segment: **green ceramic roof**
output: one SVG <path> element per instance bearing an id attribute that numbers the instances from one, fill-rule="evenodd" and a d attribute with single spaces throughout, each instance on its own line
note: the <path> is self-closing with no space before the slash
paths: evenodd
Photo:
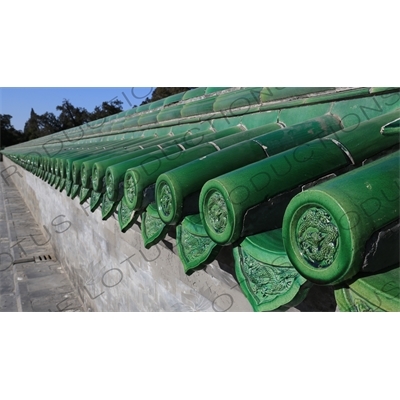
<path id="1" fill-rule="evenodd" d="M 216 257 L 222 246 L 231 246 L 235 262 L 236 278 L 255 311 L 283 310 L 302 301 L 313 284 L 335 285 L 339 306 L 346 310 L 359 310 L 352 302 L 373 304 L 376 299 L 368 298 L 368 288 L 386 284 L 387 270 L 398 269 L 399 260 L 385 255 L 398 234 L 399 204 L 391 199 L 398 199 L 400 97 L 398 88 L 255 88 L 202 88 L 194 89 L 99 120 L 5 149 L 1 152 L 12 160 L 76 201 L 89 202 L 92 213 L 100 206 L 103 220 L 116 214 L 122 231 L 126 232 L 140 217 L 143 240 L 147 248 L 156 245 L 170 229 L 176 231 L 178 250 L 185 274 L 201 269 Z M 383 303 L 391 311 L 399 305 L 385 291 Z M 366 270 L 369 274 L 368 285 L 354 284 Z M 359 287 L 364 288 L 356 295 L 350 294 Z"/>

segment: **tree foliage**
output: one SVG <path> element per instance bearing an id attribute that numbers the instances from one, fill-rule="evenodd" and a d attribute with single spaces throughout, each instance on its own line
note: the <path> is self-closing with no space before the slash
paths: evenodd
<path id="1" fill-rule="evenodd" d="M 123 110 L 122 106 L 123 102 L 119 100 L 111 100 L 113 101 L 103 102 L 100 107 L 96 106 L 94 110 L 91 114 L 90 119 L 92 121 L 103 118 L 110 115 L 113 115 L 122 111 L 124 111 Z"/>
<path id="2" fill-rule="evenodd" d="M 58 118 L 61 125 L 61 130 L 63 130 L 79 126 L 84 124 L 90 121 L 90 114 L 85 108 L 81 107 L 76 107 L 71 104 L 69 100 L 64 99 L 61 105 L 57 106 L 56 110 L 60 111 Z"/>
<path id="3" fill-rule="evenodd" d="M 96 106 L 92 112 L 82 107 L 76 107 L 68 99 L 63 99 L 62 103 L 55 108 L 60 112 L 58 116 L 51 112 L 46 112 L 41 115 L 37 114 L 32 107 L 29 119 L 26 121 L 23 132 L 16 130 L 11 123 L 12 115 L 1 115 L 1 146 L 5 147 L 41 137 L 64 130 L 82 125 L 91 121 L 97 120 L 123 111 L 122 101 L 118 100 L 113 100 L 106 102 L 102 102 L 101 106 Z M 190 87 L 157 87 L 152 93 L 151 97 L 144 100 L 141 105 L 156 101 L 191 89 Z"/>
<path id="4" fill-rule="evenodd" d="M 7 114 L 0 114 L 0 148 L 11 146 L 20 143 L 24 141 L 24 136 L 22 132 L 15 129 L 11 122 L 12 116 Z"/>
<path id="5" fill-rule="evenodd" d="M 61 123 L 57 117 L 52 113 L 47 112 L 41 115 L 36 114 L 33 108 L 31 110 L 30 117 L 25 124 L 24 129 L 25 140 L 30 140 L 34 139 L 51 134 L 58 131 L 62 129 Z"/>
<path id="6" fill-rule="evenodd" d="M 53 113 L 47 112 L 39 116 L 32 107 L 30 117 L 25 124 L 24 133 L 26 140 L 30 140 L 71 128 L 79 126 L 85 123 L 118 113 L 123 111 L 122 105 L 122 101 L 116 100 L 101 103 L 101 106 L 96 106 L 92 113 L 82 107 L 76 107 L 68 99 L 63 99 L 62 104 L 57 106 L 56 110 L 60 112 L 57 117 Z"/>

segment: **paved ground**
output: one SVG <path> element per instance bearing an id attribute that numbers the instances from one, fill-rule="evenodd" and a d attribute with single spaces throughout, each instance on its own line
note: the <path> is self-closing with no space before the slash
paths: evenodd
<path id="1" fill-rule="evenodd" d="M 73 288 L 61 264 L 56 260 L 52 247 L 36 222 L 22 198 L 19 192 L 10 180 L 5 180 L 0 178 L 0 312 L 35 311 L 43 312 L 52 311 L 83 311 L 82 303 L 77 293 Z M 0 172 L 4 167 L 0 162 Z"/>

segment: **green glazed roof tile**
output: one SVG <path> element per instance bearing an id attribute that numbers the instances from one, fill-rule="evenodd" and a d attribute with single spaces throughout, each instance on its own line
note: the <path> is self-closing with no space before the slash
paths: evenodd
<path id="1" fill-rule="evenodd" d="M 166 236 L 168 228 L 159 217 L 157 210 L 154 204 L 150 204 L 147 208 L 142 214 L 141 228 L 144 245 L 147 249 L 156 244 Z"/>
<path id="2" fill-rule="evenodd" d="M 336 284 L 353 277 L 359 272 L 363 264 L 366 245 L 373 234 L 399 218 L 399 205 L 393 202 L 394 195 L 398 195 L 398 185 L 400 152 L 398 151 L 389 155 L 303 191 L 293 198 L 286 209 L 283 221 L 284 241 L 289 257 L 297 270 L 310 280 L 319 284 Z M 312 239 L 308 240 L 311 234 Z"/>
<path id="3" fill-rule="evenodd" d="M 113 114 L 115 115 L 108 116 L 104 118 L 104 123 L 107 123 L 116 119 L 119 117 L 119 114 Z"/>
<path id="4" fill-rule="evenodd" d="M 178 105 L 172 106 L 164 108 L 163 110 L 158 113 L 157 118 L 158 122 L 162 122 L 171 120 L 172 119 L 176 119 L 181 117 L 181 111 L 184 106 L 180 104 Z"/>
<path id="5" fill-rule="evenodd" d="M 180 102 L 185 94 L 185 92 L 182 92 L 168 97 L 164 100 L 164 107 L 165 107 L 174 103 Z"/>
<path id="6" fill-rule="evenodd" d="M 230 128 L 230 127 L 238 125 L 242 120 L 242 116 L 239 116 L 235 117 L 229 117 L 231 118 L 225 117 L 214 117 L 212 120 L 212 124 L 215 129 L 220 130 Z"/>
<path id="7" fill-rule="evenodd" d="M 259 126 L 278 121 L 279 119 L 279 115 L 278 111 L 269 111 L 265 112 L 261 112 L 242 116 L 241 119 L 241 123 L 246 126 L 247 129 L 250 129 L 255 128 Z"/>
<path id="8" fill-rule="evenodd" d="M 139 126 L 144 125 L 153 124 L 158 122 L 157 119 L 158 112 L 157 111 L 153 111 L 155 112 L 152 112 L 144 114 L 139 118 L 138 123 Z"/>
<path id="9" fill-rule="evenodd" d="M 182 117 L 186 117 L 203 114 L 212 113 L 213 111 L 213 105 L 215 101 L 215 98 L 206 98 L 208 99 L 203 99 L 198 101 L 190 102 L 184 105 L 182 109 L 181 114 Z"/>
<path id="10" fill-rule="evenodd" d="M 296 88 L 290 87 L 291 88 L 283 87 L 268 87 L 262 89 L 260 93 L 260 102 L 262 103 L 280 100 L 282 99 L 293 98 L 300 96 L 308 95 L 317 93 L 321 92 L 325 92 L 330 90 L 334 90 L 336 88 L 327 88 L 329 87 L 321 88 L 314 87 L 308 88 L 300 87 Z"/>
<path id="11" fill-rule="evenodd" d="M 122 120 L 120 121 L 119 121 L 113 124 L 111 130 L 113 132 L 118 132 L 124 129 L 125 121 L 126 120 Z"/>
<path id="12" fill-rule="evenodd" d="M 103 218 L 107 219 L 118 209 L 118 220 L 122 231 L 129 229 L 142 211 L 131 211 L 123 194 L 126 168 L 113 163 L 126 158 L 130 165 L 149 160 L 145 148 L 155 157 L 154 161 L 141 164 L 152 168 L 164 150 L 170 158 L 180 153 L 185 155 L 183 165 L 176 161 L 161 162 L 163 170 L 171 167 L 171 177 L 182 167 L 189 172 L 192 155 L 203 156 L 201 144 L 193 141 L 198 133 L 211 127 L 217 132 L 240 126 L 248 130 L 241 135 L 242 140 L 252 129 L 277 122 L 284 135 L 271 141 L 258 137 L 247 143 L 239 144 L 233 136 L 210 141 L 207 145 L 213 148 L 213 157 L 206 154 L 207 160 L 213 160 L 215 152 L 222 153 L 225 145 L 231 146 L 226 160 L 215 156 L 216 163 L 182 176 L 177 187 L 185 181 L 200 190 L 208 171 L 225 171 L 233 161 L 259 152 L 266 159 L 251 163 L 227 174 L 232 178 L 233 189 L 255 185 L 256 191 L 251 192 L 252 206 L 246 212 L 241 232 L 242 242 L 234 250 L 239 284 L 256 311 L 284 309 L 304 299 L 309 283 L 303 282 L 291 298 L 285 298 L 285 289 L 272 301 L 271 293 L 276 284 L 289 281 L 276 279 L 280 266 L 273 265 L 277 249 L 272 239 L 264 240 L 277 227 L 292 197 L 300 191 L 305 193 L 311 187 L 325 186 L 314 177 L 326 174 L 323 165 L 335 163 L 330 161 L 332 153 L 339 154 L 343 160 L 342 170 L 320 177 L 328 183 L 348 174 L 350 169 L 358 171 L 365 159 L 371 164 L 373 156 L 378 160 L 398 146 L 400 103 L 399 88 L 197 88 L 111 116 L 6 149 L 2 152 L 24 168 L 49 183 L 54 190 L 62 191 L 72 198 L 79 195 L 81 203 L 90 199 L 91 212 L 101 205 Z M 183 213 L 184 220 L 176 226 L 179 250 L 185 269 L 188 274 L 213 259 L 219 246 L 212 240 L 198 212 L 198 192 L 193 194 Z M 305 146 L 299 142 L 301 135 L 293 126 L 325 116 L 339 120 L 343 129 L 330 137 Z M 158 209 L 151 203 L 142 215 L 142 231 L 146 247 L 153 245 L 162 238 L 168 228 L 162 221 Z M 90 168 L 95 160 L 100 163 L 107 159 L 110 170 L 118 172 L 108 192 L 97 192 L 85 182 L 91 173 L 81 168 L 86 165 Z M 348 282 L 337 292 L 337 296 L 359 304 L 363 298 L 378 309 L 371 294 L 376 288 L 365 290 L 365 276 L 356 275 L 356 284 Z M 382 123 L 372 139 L 369 134 L 369 125 L 390 112 L 390 123 Z M 193 137 L 190 149 L 182 149 L 175 140 L 180 136 L 190 137 L 189 130 Z M 145 204 L 155 199 L 151 191 L 152 182 L 160 176 L 152 170 Z M 279 194 L 268 200 L 262 188 L 267 184 Z M 223 203 L 216 198 L 214 214 L 223 219 Z M 271 218 L 268 230 L 259 235 L 252 235 L 253 229 L 266 229 L 263 218 Z M 375 219 L 371 203 L 364 203 L 370 223 Z M 291 159 L 296 160 L 293 176 L 284 173 Z M 142 157 L 134 153 L 132 140 L 142 147 Z M 395 211 L 398 219 L 398 210 L 389 205 L 384 211 L 385 217 Z M 291 140 L 295 143 L 290 152 L 280 153 Z M 378 275 L 370 261 L 369 276 L 375 279 Z M 272 177 L 274 172 L 283 175 L 267 182 L 265 173 Z M 298 156 L 307 156 L 311 151 L 313 156 L 300 164 Z M 322 165 L 313 166 L 312 161 L 319 157 Z M 258 169 L 265 160 L 270 169 Z M 386 182 L 382 173 L 377 181 L 382 185 Z M 242 168 L 255 173 L 244 177 Z M 391 311 L 396 309 L 396 305 L 381 308 Z M 224 181 L 226 175 L 220 175 L 213 179 Z M 235 199 L 228 197 L 226 201 L 228 206 Z M 152 141 L 154 148 L 147 147 L 147 141 Z M 210 253 L 203 245 L 209 243 Z M 311 182 L 303 178 L 309 174 Z M 295 188 L 290 190 L 291 179 Z M 381 255 L 380 260 L 387 259 Z"/>
<path id="13" fill-rule="evenodd" d="M 370 299 L 366 299 L 357 295 L 357 294 L 347 287 L 343 287 L 335 290 L 335 298 L 337 305 L 338 309 L 342 312 L 382 312 L 384 311 L 373 303 Z"/>
<path id="14" fill-rule="evenodd" d="M 372 94 L 376 93 L 389 92 L 400 92 L 400 89 L 397 87 L 376 87 L 374 88 L 370 88 L 369 92 Z"/>
<path id="15" fill-rule="evenodd" d="M 204 127 L 204 129 L 202 125 L 201 129 L 199 124 L 193 124 L 181 125 L 177 124 L 179 125 L 175 125 L 169 128 L 165 128 L 163 129 L 168 129 L 170 132 L 171 130 L 174 135 L 185 133 L 190 131 L 193 130 L 193 132 L 198 132 L 207 129 L 207 126 Z"/>
<path id="16" fill-rule="evenodd" d="M 104 124 L 101 129 L 101 133 L 104 134 L 110 133 L 112 129 L 112 124 L 110 123 L 106 124 Z"/>
<path id="17" fill-rule="evenodd" d="M 329 113 L 333 104 L 327 103 L 325 104 L 318 104 L 310 106 L 305 106 L 294 110 L 291 108 L 286 108 L 279 111 L 279 121 L 283 123 L 287 126 L 291 126 L 304 121 L 324 115 Z M 276 113 L 278 111 L 268 111 Z"/>
<path id="18" fill-rule="evenodd" d="M 137 220 L 140 215 L 141 212 L 136 211 L 132 211 L 126 204 L 125 198 L 123 197 L 120 202 L 118 206 L 118 213 L 117 211 L 119 225 L 122 232 L 125 232 L 133 226 L 133 225 Z"/>
<path id="19" fill-rule="evenodd" d="M 118 114 L 118 118 L 124 118 L 124 119 L 128 116 L 132 114 L 131 109 L 130 109 L 123 111 L 119 113 Z"/>
<path id="20" fill-rule="evenodd" d="M 215 259 L 221 247 L 211 240 L 205 231 L 199 214 L 195 214 L 185 217 L 181 224 L 176 228 L 178 254 L 182 262 L 185 273 L 189 275 L 193 273 L 194 271 L 205 267 L 205 264 Z"/>
<path id="21" fill-rule="evenodd" d="M 124 129 L 129 129 L 134 128 L 139 126 L 139 124 L 138 122 L 140 118 L 141 117 L 136 115 L 130 118 L 127 118 L 124 124 Z"/>
<path id="22" fill-rule="evenodd" d="M 126 115 L 127 117 L 133 115 L 137 113 L 137 108 L 139 107 L 134 107 L 130 109 L 126 112 Z"/>
<path id="23" fill-rule="evenodd" d="M 311 286 L 292 266 L 287 256 L 283 243 L 281 229 L 277 229 L 272 231 L 248 237 L 241 243 L 239 247 L 235 247 L 233 252 L 235 260 L 235 270 L 239 284 L 255 311 L 272 311 L 280 309 L 284 310 L 297 305 L 306 297 L 307 293 Z"/>
<path id="24" fill-rule="evenodd" d="M 234 115 L 241 114 L 245 114 L 248 110 L 237 111 L 233 111 L 238 108 L 247 108 L 252 105 L 260 104 L 260 93 L 262 88 L 249 88 L 218 95 L 216 99 L 214 105 L 214 111 L 227 111 L 229 116 Z"/>
<path id="25" fill-rule="evenodd" d="M 136 108 L 138 114 L 149 110 L 150 106 L 150 103 L 148 103 L 143 105 L 142 105 Z"/>
<path id="26" fill-rule="evenodd" d="M 163 107 L 165 100 L 166 99 L 160 99 L 160 100 L 153 102 L 149 103 L 149 110 L 152 110 L 157 109 Z"/>
<path id="27" fill-rule="evenodd" d="M 355 280 L 342 287 L 337 287 L 335 291 L 335 295 L 340 311 L 361 312 L 374 312 L 378 311 L 395 312 L 400 312 L 400 270 L 399 265 L 394 265 L 379 273 L 372 275 L 364 275 L 360 274 Z"/>
<path id="28" fill-rule="evenodd" d="M 186 92 L 185 93 L 182 99 L 182 100 L 186 100 L 201 96 L 202 96 L 205 94 L 206 88 L 204 87 L 198 87 L 200 88 L 193 89 Z"/>
<path id="29" fill-rule="evenodd" d="M 169 127 L 156 127 L 158 128 L 146 129 L 145 128 L 144 132 L 150 131 L 157 135 L 157 137 L 167 137 L 171 132 L 171 128 Z"/>
<path id="30" fill-rule="evenodd" d="M 323 103 L 332 102 L 337 100 L 342 101 L 347 98 L 356 98 L 362 96 L 368 96 L 369 92 L 368 88 L 356 88 L 358 89 L 333 90 L 328 90 L 328 92 L 318 93 L 306 94 L 296 97 L 289 97 L 276 100 L 272 100 L 264 103 L 260 105 L 260 111 L 268 110 L 283 109 L 296 107 L 303 106 L 310 104 L 316 104 Z"/>
<path id="31" fill-rule="evenodd" d="M 393 95 L 378 95 L 347 100 L 339 102 L 335 102 L 331 110 L 331 112 L 339 116 L 342 120 L 345 127 L 356 126 L 362 122 L 367 121 L 389 112 L 395 108 L 400 106 L 400 96 L 395 94 Z"/>

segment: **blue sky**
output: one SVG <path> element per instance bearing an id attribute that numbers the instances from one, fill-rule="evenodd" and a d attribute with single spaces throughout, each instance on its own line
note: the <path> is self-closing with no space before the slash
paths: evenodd
<path id="1" fill-rule="evenodd" d="M 56 110 L 56 106 L 61 104 L 64 98 L 68 100 L 76 107 L 83 107 L 92 112 L 95 106 L 100 106 L 103 101 L 110 101 L 116 98 L 124 103 L 122 105 L 125 111 L 134 105 L 138 105 L 147 97 L 151 96 L 152 91 L 156 88 L 144 87 L 116 87 L 96 88 L 92 87 L 86 88 L 79 87 L 79 88 L 64 87 L 56 88 L 10 88 L 0 88 L 0 114 L 8 114 L 13 117 L 11 122 L 16 129 L 23 130 L 26 121 L 29 119 L 31 108 L 33 108 L 37 114 L 42 114 L 46 112 L 53 112 L 56 116 L 60 112 Z"/>

